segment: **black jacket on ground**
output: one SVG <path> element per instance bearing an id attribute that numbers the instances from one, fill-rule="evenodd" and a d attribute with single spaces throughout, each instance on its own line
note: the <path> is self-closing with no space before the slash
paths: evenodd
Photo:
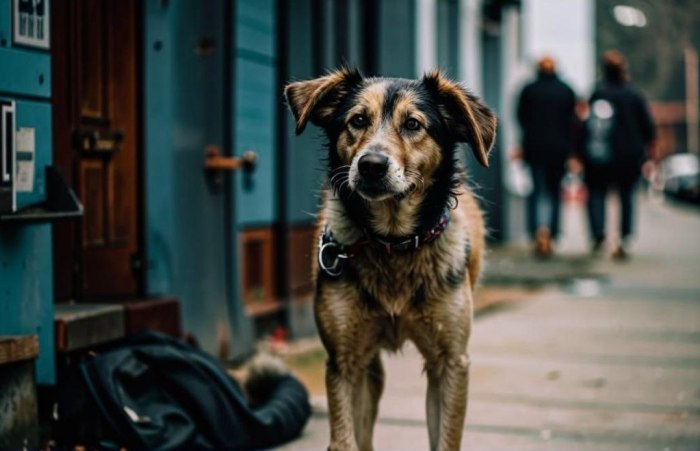
<path id="1" fill-rule="evenodd" d="M 655 137 L 655 126 L 646 102 L 641 93 L 630 84 L 626 82 L 616 82 L 606 81 L 598 85 L 591 97 L 589 104 L 592 105 L 597 99 L 605 99 L 612 104 L 614 111 L 614 120 L 610 139 L 612 154 L 611 169 L 620 174 L 638 175 L 642 164 L 646 156 L 646 150 Z M 591 166 L 590 162 L 587 166 Z"/>
<path id="2" fill-rule="evenodd" d="M 573 146 L 573 130 L 575 114 L 575 95 L 572 89 L 555 75 L 539 74 L 537 80 L 525 86 L 520 95 L 517 110 L 517 116 L 522 132 L 522 142 L 523 158 L 529 163 L 561 168 L 567 156 L 574 151 Z"/>
<path id="3" fill-rule="evenodd" d="M 71 373 L 64 379 L 66 384 L 59 386 L 58 412 L 59 422 L 54 426 L 60 444 L 81 444 L 90 449 L 180 449 L 184 450 L 207 449 L 239 451 L 273 447 L 289 441 L 299 435 L 311 414 L 308 393 L 302 384 L 289 374 L 266 379 L 266 396 L 253 405 L 242 388 L 212 356 L 165 335 L 149 332 L 134 338 L 126 344 L 70 368 Z"/>

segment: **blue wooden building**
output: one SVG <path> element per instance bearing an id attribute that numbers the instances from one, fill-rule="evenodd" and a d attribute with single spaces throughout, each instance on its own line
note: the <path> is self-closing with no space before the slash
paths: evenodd
<path id="1" fill-rule="evenodd" d="M 50 387 L 56 383 L 57 366 L 67 356 L 122 338 L 145 327 L 186 335 L 222 359 L 235 359 L 251 353 L 256 338 L 269 333 L 297 336 L 313 334 L 309 272 L 318 189 L 323 172 L 323 152 L 318 132 L 296 137 L 281 94 L 286 81 L 316 76 L 342 63 L 358 66 L 367 74 L 413 77 L 436 65 L 470 85 L 498 110 L 502 98 L 503 11 L 517 11 L 517 2 L 490 0 L 0 0 L 0 100 L 3 106 L 3 151 L 14 177 L 2 186 L 0 202 L 0 336 L 38 336 L 35 382 Z M 501 228 L 499 150 L 495 150 L 491 172 L 473 171 L 480 184 L 492 186 L 485 194 L 496 239 Z"/>

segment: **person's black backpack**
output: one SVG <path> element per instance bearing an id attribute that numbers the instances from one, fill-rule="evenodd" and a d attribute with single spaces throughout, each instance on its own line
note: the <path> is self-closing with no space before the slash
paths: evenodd
<path id="1" fill-rule="evenodd" d="M 585 124 L 586 128 L 586 142 L 585 146 L 586 158 L 588 162 L 599 165 L 609 164 L 613 158 L 613 146 L 612 141 L 614 128 L 616 119 L 614 106 L 612 102 L 604 98 L 600 97 L 591 102 L 589 114 Z"/>
<path id="2" fill-rule="evenodd" d="M 143 449 L 214 449 L 247 450 L 276 446 L 299 436 L 311 413 L 307 391 L 298 380 L 271 367 L 258 366 L 246 384 L 248 398 L 241 387 L 213 357 L 165 335 L 147 332 L 125 345 L 93 358 L 72 368 L 73 374 L 63 378 L 66 384 L 58 387 L 58 421 L 54 428 L 61 445 L 81 445 L 89 447 Z"/>

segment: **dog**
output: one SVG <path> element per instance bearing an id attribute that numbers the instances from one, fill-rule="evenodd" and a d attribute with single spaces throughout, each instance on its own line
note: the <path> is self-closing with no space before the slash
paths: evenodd
<path id="1" fill-rule="evenodd" d="M 379 350 L 397 351 L 407 339 L 412 341 L 423 355 L 428 382 L 426 406 L 430 449 L 445 451 L 459 449 L 465 421 L 470 363 L 467 350 L 473 315 L 473 289 L 479 276 L 484 250 L 485 225 L 478 204 L 465 183 L 464 169 L 458 154 L 458 143 L 468 142 L 479 163 L 488 168 L 488 154 L 496 137 L 496 118 L 492 111 L 461 85 L 446 78 L 438 71 L 427 72 L 422 79 L 366 78 L 357 70 L 342 68 L 319 78 L 289 83 L 285 88 L 285 97 L 296 123 L 296 133 L 300 135 L 310 121 L 324 130 L 328 147 L 328 180 L 322 192 L 322 204 L 318 224 L 319 239 L 314 249 L 314 312 L 319 334 L 327 353 L 326 384 L 330 425 L 330 450 L 372 450 L 372 434 L 385 379 Z"/>

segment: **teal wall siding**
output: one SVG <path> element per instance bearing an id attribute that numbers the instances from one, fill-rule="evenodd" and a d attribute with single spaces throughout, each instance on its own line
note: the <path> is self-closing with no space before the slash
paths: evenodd
<path id="1" fill-rule="evenodd" d="M 236 38 L 235 43 L 236 47 L 239 51 L 244 50 L 261 55 L 272 57 L 276 56 L 276 16 L 275 12 L 276 4 L 276 0 L 235 1 L 235 26 Z"/>
<path id="2" fill-rule="evenodd" d="M 216 345 L 216 318 L 226 318 L 226 286 L 224 269 L 225 253 L 223 243 L 223 203 L 220 195 L 211 195 L 203 170 L 204 150 L 208 144 L 220 144 L 222 139 L 222 98 L 221 67 L 222 8 L 220 2 L 170 2 L 166 8 L 161 8 L 161 1 L 147 2 L 145 79 L 146 83 L 145 103 L 146 111 L 146 181 L 149 268 L 148 273 L 148 290 L 150 295 L 175 295 L 182 301 L 184 328 L 197 336 L 207 350 L 214 352 Z M 217 46 L 211 54 L 197 53 L 197 47 L 203 39 L 212 40 Z"/>
<path id="3" fill-rule="evenodd" d="M 235 125 L 234 144 L 235 154 L 239 155 L 248 150 L 253 150 L 258 154 L 257 166 L 251 174 L 237 173 L 236 196 L 236 208 L 238 215 L 238 221 L 241 226 L 268 225 L 276 220 L 277 185 L 275 175 L 277 157 L 275 129 L 277 123 L 274 105 L 278 99 L 275 95 L 276 77 L 276 67 L 269 63 L 251 60 L 248 56 L 239 56 L 236 60 L 236 89 L 234 95 L 235 108 L 233 121 Z"/>
<path id="4" fill-rule="evenodd" d="M 54 355 L 52 258 L 51 225 L 28 225 L 10 226 L 0 225 L 0 335 L 38 335 L 40 351 L 36 364 L 38 384 L 55 384 Z"/>
<path id="5" fill-rule="evenodd" d="M 307 225 L 315 222 L 314 216 L 317 212 L 319 203 L 318 194 L 325 172 L 325 152 L 321 130 L 310 124 L 302 135 L 296 137 L 294 120 L 291 112 L 285 111 L 284 118 L 286 146 L 286 176 L 288 188 L 281 194 L 285 195 L 287 222 L 292 225 Z M 314 45 L 312 36 L 313 20 L 311 0 L 295 0 L 288 9 L 289 13 L 288 24 L 289 29 L 285 43 L 288 56 L 287 71 L 289 81 L 296 80 L 310 79 L 318 75 L 314 66 Z"/>
<path id="6" fill-rule="evenodd" d="M 487 227 L 491 230 L 487 239 L 495 241 L 503 241 L 507 212 L 505 208 L 503 185 L 501 180 L 502 168 L 502 135 L 497 132 L 495 144 L 490 154 L 488 170 L 482 167 L 474 158 L 472 152 L 469 152 L 469 167 L 470 175 L 475 181 L 475 186 L 490 187 L 477 192 L 483 199 L 481 205 L 486 214 Z M 483 60 L 482 65 L 483 99 L 495 112 L 504 111 L 501 107 L 503 99 L 501 95 L 502 85 L 502 70 L 501 63 L 503 42 L 501 36 L 483 32 L 482 37 L 482 48 Z"/>
<path id="7" fill-rule="evenodd" d="M 51 384 L 55 382 L 54 356 L 52 242 L 50 225 L 0 225 L 0 335 L 26 335 L 35 334 L 39 336 L 40 353 L 36 362 L 37 382 L 41 384 Z M 35 128 L 35 181 L 33 193 L 18 193 L 18 208 L 45 200 L 45 166 L 51 164 L 51 106 L 49 102 L 51 81 L 50 56 L 47 51 L 12 46 L 12 1 L 0 0 L 0 97 L 16 100 L 16 126 Z"/>
<path id="8" fill-rule="evenodd" d="M 48 54 L 36 53 L 32 51 L 25 51 L 12 49 L 0 48 L 0 60 L 2 63 L 2 70 L 0 70 L 0 87 L 3 93 L 10 92 L 14 94 L 46 97 L 50 97 L 50 88 L 51 84 L 50 75 L 50 58 Z"/>
<path id="9" fill-rule="evenodd" d="M 385 77 L 398 77 L 413 78 L 415 74 L 416 61 L 415 56 L 416 51 L 415 36 L 415 14 L 416 7 L 415 0 L 381 0 L 379 4 L 378 17 L 379 26 L 378 33 L 378 60 L 377 64 L 378 74 Z"/>
<path id="10" fill-rule="evenodd" d="M 146 243 L 148 260 L 147 285 L 148 294 L 153 296 L 172 294 L 174 281 L 175 235 L 174 227 L 176 202 L 172 198 L 175 182 L 172 153 L 173 129 L 173 94 L 172 77 L 174 44 L 171 31 L 171 18 L 173 14 L 170 8 L 162 8 L 160 2 L 151 0 L 144 3 L 144 98 L 143 102 L 144 112 L 145 177 L 146 215 Z"/>
<path id="11" fill-rule="evenodd" d="M 159 0 L 144 2 L 145 25 L 144 38 L 145 177 L 148 269 L 147 274 L 147 294 L 174 296 L 181 300 L 184 329 L 196 337 L 203 349 L 221 357 L 231 357 L 248 351 L 250 346 L 250 332 L 241 308 L 240 297 L 230 282 L 236 278 L 234 231 L 231 218 L 233 199 L 230 184 L 212 184 L 203 167 L 206 145 L 217 145 L 226 153 L 227 136 L 231 131 L 226 122 L 226 110 L 231 101 L 227 96 L 227 87 L 232 81 L 225 79 L 226 37 L 225 23 L 226 5 L 225 1 L 172 1 L 165 5 Z M 223 342 L 228 342 L 228 355 L 220 354 L 227 347 Z"/>
<path id="12" fill-rule="evenodd" d="M 51 225 L 0 225 L 0 335 L 31 335 L 35 334 L 39 336 L 40 353 L 36 363 L 38 384 L 55 384 L 54 347 L 52 245 Z M 35 129 L 35 180 L 33 193 L 18 193 L 18 208 L 43 201 L 46 195 L 45 178 L 45 167 L 51 163 L 51 105 L 46 102 L 16 100 L 17 113 L 16 122 L 17 127 L 30 127 Z M 21 73 L 21 66 L 16 70 Z"/>
<path id="13" fill-rule="evenodd" d="M 12 1 L 10 0 L 0 0 L 0 41 L 5 42 L 5 45 L 9 45 L 12 39 L 12 5 L 11 7 Z"/>
<path id="14" fill-rule="evenodd" d="M 278 190 L 276 174 L 277 156 L 277 106 L 282 96 L 277 92 L 276 1 L 271 0 L 241 1 L 234 3 L 234 82 L 232 127 L 234 131 L 233 154 L 239 155 L 248 150 L 254 150 L 258 156 L 257 166 L 252 174 L 236 173 L 235 195 L 236 221 L 242 227 L 269 225 L 277 220 L 277 198 Z"/>
<path id="15" fill-rule="evenodd" d="M 456 80 L 459 78 L 460 44 L 459 34 L 460 20 L 460 7 L 459 0 L 438 0 L 436 6 L 437 24 L 436 28 L 437 40 L 437 66 L 449 77 Z"/>

